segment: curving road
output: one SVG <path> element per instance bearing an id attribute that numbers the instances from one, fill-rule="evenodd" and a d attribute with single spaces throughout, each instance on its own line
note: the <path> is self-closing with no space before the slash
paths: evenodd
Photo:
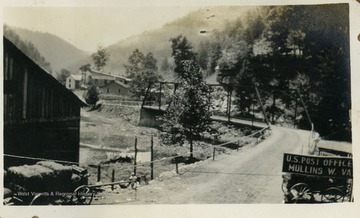
<path id="1" fill-rule="evenodd" d="M 150 185 L 140 187 L 138 191 L 130 191 L 117 196 L 116 200 L 111 198 L 106 200 L 106 203 L 113 203 L 118 202 L 134 204 L 210 204 L 215 204 L 270 203 L 281 203 L 283 199 L 283 194 L 281 188 L 282 179 L 281 174 L 282 167 L 283 153 L 301 153 L 302 149 L 306 151 L 308 147 L 308 143 L 309 131 L 298 130 L 279 127 L 272 127 L 272 133 L 266 140 L 255 146 L 245 148 L 237 152 L 217 156 L 215 161 L 209 160 L 190 166 L 180 168 L 180 175 L 172 175 L 159 181 L 153 181 Z M 128 200 L 119 200 L 120 197 Z"/>

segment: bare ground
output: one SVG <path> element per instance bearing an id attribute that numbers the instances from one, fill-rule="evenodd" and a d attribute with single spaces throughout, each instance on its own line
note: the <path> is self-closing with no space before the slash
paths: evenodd
<path id="1" fill-rule="evenodd" d="M 96 198 L 93 204 L 204 204 L 275 203 L 281 203 L 283 199 L 283 194 L 281 190 L 281 182 L 282 184 L 281 171 L 283 152 L 296 153 L 301 153 L 302 149 L 306 150 L 309 132 L 278 127 L 273 127 L 272 135 L 265 141 L 253 147 L 247 147 L 237 152 L 235 151 L 227 155 L 218 156 L 214 162 L 210 159 L 193 165 L 181 167 L 179 176 L 174 171 L 165 173 L 156 180 L 151 182 L 150 185 L 142 186 L 135 190 L 125 190 L 119 189 L 112 191 L 108 188 Z"/>
<path id="2" fill-rule="evenodd" d="M 159 132 L 157 129 L 138 126 L 133 123 L 137 116 L 129 115 L 133 119 L 129 121 L 106 110 L 98 111 L 92 111 L 82 110 L 80 140 L 81 144 L 80 153 L 80 165 L 89 170 L 90 174 L 89 184 L 93 184 L 97 182 L 97 166 L 103 162 L 109 160 L 109 153 L 116 153 L 123 152 L 128 153 L 134 151 L 135 138 L 137 138 L 137 149 L 141 152 L 146 152 L 150 151 L 151 139 L 153 135 L 154 149 L 154 160 L 162 160 L 155 163 L 154 177 L 158 178 L 162 172 L 171 171 L 175 169 L 175 164 L 171 162 L 171 159 L 163 159 L 169 157 L 184 155 L 188 155 L 189 149 L 188 145 L 180 146 L 162 146 L 158 138 Z M 128 178 L 133 169 L 132 163 L 114 163 L 110 164 L 101 164 L 101 182 L 111 182 L 112 170 L 115 169 L 115 181 L 123 180 Z M 212 145 L 204 142 L 196 142 L 194 149 L 194 155 L 196 159 L 204 160 L 212 156 Z M 238 131 L 233 126 L 225 127 L 216 122 L 216 126 L 221 130 L 221 140 L 228 141 L 232 139 L 236 136 L 244 134 Z M 137 171 L 140 175 L 144 175 L 150 179 L 150 168 L 149 164 L 139 164 Z M 253 138 L 247 140 L 247 144 L 257 139 Z M 256 131 L 246 129 L 247 132 Z M 136 114 L 135 110 L 139 110 L 139 108 L 133 108 Z"/>

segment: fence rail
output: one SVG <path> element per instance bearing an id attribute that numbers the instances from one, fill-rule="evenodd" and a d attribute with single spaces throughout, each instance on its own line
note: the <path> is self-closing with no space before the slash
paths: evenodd
<path id="1" fill-rule="evenodd" d="M 154 164 L 161 162 L 171 160 L 182 157 L 190 156 L 191 154 L 195 155 L 199 154 L 203 154 L 203 152 L 197 151 L 190 152 L 186 152 L 176 155 L 165 157 L 160 159 L 154 160 L 153 149 L 153 136 L 151 136 L 151 161 L 149 161 L 138 163 L 135 161 L 131 167 L 131 165 L 115 167 L 112 169 L 117 172 L 122 171 L 133 171 L 136 175 L 138 169 L 149 169 L 150 166 L 150 173 L 151 177 L 150 180 L 154 180 Z M 257 145 L 259 143 L 261 138 L 265 135 L 266 131 L 270 130 L 270 126 L 267 126 L 258 131 L 248 135 L 244 136 L 232 141 L 223 143 L 217 145 L 213 145 L 211 149 L 212 149 L 212 158 L 215 162 L 216 152 L 220 155 L 220 154 L 225 152 L 226 150 L 225 146 L 229 144 L 236 144 L 240 147 L 241 142 L 248 138 L 250 138 L 259 135 L 259 137 L 255 137 Z M 179 171 L 178 161 L 175 161 L 175 171 L 178 175 Z M 100 178 L 99 174 L 101 174 L 101 164 L 98 166 L 98 179 Z M 135 139 L 135 146 L 137 146 L 136 141 Z M 112 173 L 115 174 L 115 172 Z"/>
<path id="2" fill-rule="evenodd" d="M 128 165 L 116 167 L 113 167 L 111 175 L 111 182 L 116 181 L 115 176 L 116 172 L 127 171 L 133 171 L 135 175 L 138 169 L 147 169 L 150 167 L 151 180 L 155 179 L 154 178 L 154 165 L 159 162 L 171 160 L 182 157 L 199 154 L 203 154 L 203 152 L 197 151 L 189 152 L 185 152 L 181 154 L 165 157 L 160 159 L 154 160 L 153 137 L 151 135 L 151 161 L 142 162 L 137 164 L 136 158 L 136 153 L 135 155 L 135 159 L 133 165 L 134 166 Z M 264 135 L 266 131 L 270 129 L 269 127 L 265 127 L 249 135 L 243 136 L 235 140 L 228 142 L 212 146 L 213 155 L 211 159 L 215 160 L 217 150 L 219 154 L 225 152 L 226 148 L 223 147 L 229 144 L 237 144 L 240 148 L 241 141 L 244 141 L 245 139 L 253 137 L 257 135 L 261 135 L 257 139 L 257 143 L 259 143 L 259 139 Z M 23 159 L 43 161 L 51 161 L 64 164 L 79 165 L 79 163 L 75 162 L 42 158 L 31 157 L 15 155 L 8 154 L 4 154 L 4 157 L 16 158 Z M 105 167 L 111 167 L 111 165 L 103 164 L 98 164 L 97 167 L 97 181 L 99 182 L 101 181 L 102 169 Z M 175 172 L 179 174 L 179 168 L 177 160 L 175 163 Z M 135 139 L 135 145 L 134 143 L 135 152 L 137 152 L 137 139 Z M 115 151 L 120 152 L 120 149 Z M 95 146 L 91 146 L 92 149 Z"/>

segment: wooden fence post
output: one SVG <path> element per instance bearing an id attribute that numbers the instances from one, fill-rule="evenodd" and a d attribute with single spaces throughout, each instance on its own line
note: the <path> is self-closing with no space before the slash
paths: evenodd
<path id="1" fill-rule="evenodd" d="M 99 163 L 97 173 L 97 182 L 100 182 L 101 178 L 101 167 Z"/>
<path id="2" fill-rule="evenodd" d="M 215 159 L 215 150 L 216 150 L 214 146 L 213 151 L 213 162 Z"/>
<path id="3" fill-rule="evenodd" d="M 294 128 L 296 128 L 296 122 L 297 112 L 298 102 L 296 97 L 295 102 L 295 107 L 294 120 Z"/>
<path id="4" fill-rule="evenodd" d="M 150 159 L 151 163 L 150 164 L 151 172 L 150 179 L 153 180 L 154 178 L 154 162 L 153 164 L 154 159 L 154 155 L 153 140 L 153 134 L 151 137 L 151 154 Z"/>
<path id="5" fill-rule="evenodd" d="M 114 183 L 115 181 L 115 169 L 113 169 L 112 172 L 112 177 L 111 182 Z M 112 192 L 114 189 L 114 185 L 111 186 Z"/>
<path id="6" fill-rule="evenodd" d="M 134 175 L 136 175 L 136 172 L 137 168 L 136 170 L 137 166 L 137 137 L 135 137 L 134 152 Z"/>

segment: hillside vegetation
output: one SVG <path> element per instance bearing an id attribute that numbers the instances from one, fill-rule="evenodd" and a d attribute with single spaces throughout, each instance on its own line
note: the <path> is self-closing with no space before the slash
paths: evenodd
<path id="1" fill-rule="evenodd" d="M 21 28 L 14 27 L 10 27 L 20 38 L 33 44 L 41 54 L 42 56 L 46 57 L 46 59 L 50 64 L 53 71 L 59 73 L 61 69 L 65 69 L 79 60 L 83 60 L 83 59 L 88 57 L 90 54 L 77 48 L 59 37 L 55 35 L 48 33 L 33 31 Z M 68 69 L 73 72 L 78 71 L 78 67 L 77 69 Z"/>
<path id="2" fill-rule="evenodd" d="M 125 69 L 124 65 L 128 64 L 129 58 L 136 49 L 145 54 L 152 53 L 156 60 L 158 72 L 164 75 L 173 73 L 175 65 L 172 55 L 171 44 L 171 39 L 182 35 L 186 37 L 196 55 L 196 61 L 204 75 L 209 77 L 208 81 L 224 84 L 226 91 L 233 91 L 235 105 L 238 109 L 237 113 L 244 117 L 251 118 L 251 108 L 260 108 L 253 103 L 254 95 L 253 85 L 258 84 L 268 119 L 275 124 L 280 120 L 285 120 L 295 126 L 306 129 L 311 129 L 313 123 L 316 130 L 323 136 L 330 139 L 351 140 L 351 126 L 349 113 L 351 108 L 350 87 L 349 28 L 349 8 L 347 4 L 331 4 L 327 5 L 313 5 L 246 7 L 211 7 L 199 9 L 156 30 L 150 30 L 142 34 L 130 37 L 106 48 L 110 55 L 110 59 L 104 69 L 115 75 L 125 75 Z M 92 62 L 90 55 L 84 56 L 77 50 L 54 48 L 45 45 L 56 45 L 55 41 L 49 41 L 50 34 L 42 34 L 46 38 L 39 39 L 39 48 L 50 49 L 49 53 L 43 52 L 39 49 L 49 62 L 55 67 L 52 61 L 54 53 L 60 57 L 70 57 L 75 62 L 57 61 L 62 63 L 61 68 L 70 69 L 73 73 L 78 71 L 81 66 Z M 162 78 L 173 78 L 170 76 L 162 76 Z M 33 44 L 37 47 L 38 42 Z"/>
<path id="3" fill-rule="evenodd" d="M 118 75 L 124 75 L 125 71 L 124 64 L 127 64 L 128 58 L 136 48 L 145 54 L 151 52 L 158 61 L 159 69 L 166 58 L 171 64 L 172 60 L 171 55 L 171 44 L 170 39 L 181 34 L 187 37 L 194 47 L 197 48 L 200 42 L 210 37 L 211 33 L 216 30 L 222 30 L 235 20 L 240 18 L 244 18 L 248 10 L 254 9 L 250 7 L 209 7 L 200 9 L 190 13 L 186 16 L 169 23 L 158 29 L 150 30 L 138 35 L 132 36 L 106 48 L 110 53 L 110 60 L 108 64 L 104 69 Z M 77 69 L 85 63 L 89 62 L 90 58 L 86 59 L 80 60 L 75 64 L 70 66 L 69 69 Z M 203 30 L 210 32 L 207 34 L 199 34 Z"/>

